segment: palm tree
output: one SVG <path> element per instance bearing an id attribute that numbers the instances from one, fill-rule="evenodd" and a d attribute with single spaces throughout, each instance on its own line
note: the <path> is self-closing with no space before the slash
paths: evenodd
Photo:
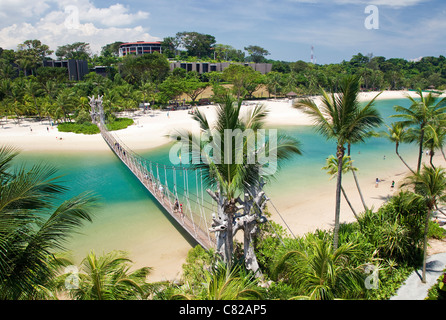
<path id="1" fill-rule="evenodd" d="M 330 180 L 337 176 L 338 166 L 338 161 L 336 157 L 332 155 L 327 158 L 326 162 L 326 166 L 325 166 L 321 169 L 326 170 L 327 170 L 327 172 L 330 176 Z M 343 174 L 347 173 L 349 171 L 356 170 L 354 171 L 359 170 L 355 167 L 353 167 L 353 162 L 350 157 L 351 156 L 344 156 L 342 162 L 342 166 Z M 344 189 L 341 184 L 341 190 L 344 197 L 353 213 L 358 221 L 358 217 L 355 210 L 350 202 Z"/>
<path id="2" fill-rule="evenodd" d="M 338 86 L 340 92 L 328 94 L 325 90 L 322 89 L 322 105 L 318 107 L 312 99 L 304 99 L 299 101 L 294 104 L 295 108 L 301 109 L 311 117 L 314 121 L 316 126 L 316 130 L 328 139 L 336 139 L 337 147 L 336 156 L 338 160 L 338 170 L 336 192 L 335 221 L 334 234 L 334 248 L 336 249 L 338 245 L 338 239 L 342 177 L 342 160 L 345 154 L 345 145 L 351 142 L 359 142 L 369 135 L 369 133 L 372 128 L 381 124 L 382 120 L 378 112 L 373 106 L 376 97 L 369 102 L 364 107 L 360 107 L 357 97 L 359 92 L 359 78 L 355 76 L 346 76 Z"/>
<path id="3" fill-rule="evenodd" d="M 43 91 L 40 86 L 35 79 L 35 77 L 33 77 L 26 80 L 24 88 L 25 89 L 25 93 L 33 99 L 34 105 L 39 116 L 39 121 L 40 121 L 42 117 L 40 108 L 39 107 L 37 103 L 37 96 Z"/>
<path id="4" fill-rule="evenodd" d="M 430 124 L 425 127 L 425 146 L 428 148 L 430 157 L 430 163 L 433 168 L 435 168 L 433 161 L 433 157 L 436 150 L 440 150 L 445 158 L 445 155 L 443 150 L 443 146 L 446 142 L 446 131 L 443 123 L 438 123 L 438 122 L 434 124 Z"/>
<path id="5" fill-rule="evenodd" d="M 278 261 L 274 267 L 273 272 L 274 279 L 284 278 L 288 279 L 291 283 L 299 289 L 301 296 L 305 296 L 313 300 L 329 300 L 337 298 L 349 298 L 362 296 L 364 284 L 364 275 L 360 267 L 353 267 L 351 261 L 353 257 L 357 257 L 361 252 L 357 246 L 350 243 L 345 243 L 334 249 L 332 242 L 327 239 L 329 235 L 325 234 L 320 238 L 314 234 L 308 234 L 305 239 L 301 240 L 298 249 L 292 250 L 288 250 Z"/>
<path id="6" fill-rule="evenodd" d="M 34 165 L 27 171 L 23 166 L 11 171 L 13 159 L 17 156 L 18 152 L 10 147 L 0 147 L 0 222 L 0 286 L 0 299 L 36 299 L 52 297 L 51 290 L 51 280 L 56 276 L 57 268 L 64 264 L 54 256 L 56 252 L 65 250 L 65 244 L 69 236 L 86 221 L 91 221 L 91 210 L 97 201 L 92 195 L 85 193 L 65 201 L 54 209 L 54 200 L 67 189 L 58 182 L 59 177 L 53 177 L 56 170 L 50 166 Z"/>
<path id="7" fill-rule="evenodd" d="M 427 207 L 425 222 L 423 251 L 424 251 L 423 261 L 422 282 L 426 283 L 426 268 L 427 246 L 427 238 L 430 219 L 434 209 L 439 205 L 437 204 L 446 202 L 446 173 L 444 169 L 440 167 L 439 168 L 435 168 L 423 165 L 423 170 L 419 173 L 409 176 L 403 186 L 412 186 L 416 194 L 423 199 Z"/>
<path id="8" fill-rule="evenodd" d="M 261 215 L 266 198 L 262 189 L 265 182 L 275 174 L 275 165 L 279 168 L 281 162 L 296 154 L 300 154 L 299 144 L 297 140 L 280 134 L 271 142 L 265 135 L 263 143 L 260 138 L 253 142 L 263 125 L 263 119 L 268 115 L 264 106 L 256 106 L 243 119 L 241 112 L 241 101 L 236 101 L 229 93 L 216 107 L 217 116 L 214 125 L 210 123 L 204 113 L 198 111 L 193 118 L 199 123 L 201 131 L 201 137 L 196 138 L 191 132 L 180 132 L 172 137 L 177 141 L 178 135 L 191 147 L 192 165 L 197 169 L 202 170 L 205 183 L 210 187 L 207 191 L 217 204 L 217 215 L 214 220 L 213 228 L 217 226 L 222 230 L 218 232 L 217 251 L 223 258 L 226 263 L 231 264 L 233 249 L 233 237 L 238 228 L 233 217 L 237 211 L 243 209 L 245 216 L 254 212 L 257 216 Z M 270 155 L 276 154 L 276 158 L 264 163 L 262 156 L 267 150 Z M 241 193 L 249 195 L 242 201 L 239 196 Z M 210 147 L 214 150 L 210 152 L 205 151 Z M 253 222 L 255 226 L 256 218 Z"/>
<path id="9" fill-rule="evenodd" d="M 92 251 L 83 260 L 77 274 L 76 282 L 72 283 L 69 287 L 69 295 L 76 300 L 135 300 L 146 299 L 149 293 L 150 284 L 146 282 L 147 277 L 152 269 L 146 266 L 130 272 L 130 265 L 132 262 L 127 256 L 126 252 L 117 251 L 113 251 L 99 257 Z M 66 288 L 66 284 L 74 274 L 67 273 L 60 276 L 57 281 L 60 289 Z"/>
<path id="10" fill-rule="evenodd" d="M 443 116 L 446 109 L 446 98 L 438 99 L 431 92 L 426 96 L 424 96 L 422 90 L 418 89 L 417 93 L 420 97 L 420 101 L 408 96 L 407 97 L 412 103 L 410 107 L 394 106 L 395 111 L 401 113 L 390 117 L 399 117 L 405 119 L 401 121 L 404 125 L 415 126 L 419 133 L 418 140 L 419 148 L 419 152 L 417 166 L 417 173 L 420 173 L 423 152 L 425 131 L 426 126 L 444 118 Z"/>
<path id="11" fill-rule="evenodd" d="M 411 136 L 412 138 L 412 135 L 408 128 L 402 123 L 400 122 L 395 122 L 397 123 L 392 123 L 391 126 L 387 126 L 388 130 L 387 132 L 382 132 L 382 136 L 383 135 L 389 139 L 390 141 L 395 143 L 395 151 L 397 155 L 403 163 L 413 174 L 415 173 L 412 168 L 408 165 L 399 153 L 399 148 L 400 144 L 406 142 L 410 142 L 412 141 Z"/>

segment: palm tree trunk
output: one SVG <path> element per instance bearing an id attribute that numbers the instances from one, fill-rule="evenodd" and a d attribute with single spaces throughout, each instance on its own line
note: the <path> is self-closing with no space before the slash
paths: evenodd
<path id="1" fill-rule="evenodd" d="M 356 186 L 360 196 L 361 201 L 362 201 L 363 206 L 365 210 L 368 210 L 360 187 L 359 184 L 357 177 L 357 176 L 354 170 L 351 170 L 352 173 L 355 181 Z M 349 142 L 348 147 L 348 156 L 350 156 L 351 146 Z M 351 166 L 353 166 L 352 163 Z M 355 215 L 356 217 L 356 214 Z"/>
<path id="2" fill-rule="evenodd" d="M 431 214 L 432 209 L 430 207 L 426 215 L 425 226 L 424 235 L 423 254 L 423 258 L 422 277 L 422 282 L 425 283 L 426 283 L 426 266 L 427 252 L 428 232 L 429 221 Z"/>
<path id="3" fill-rule="evenodd" d="M 417 173 L 419 173 L 421 168 L 421 164 L 423 152 L 424 133 L 424 126 L 422 126 L 421 129 L 420 139 L 419 146 L 419 152 L 417 168 Z"/>
<path id="4" fill-rule="evenodd" d="M 434 151 L 432 148 L 430 151 L 430 163 L 433 169 L 435 169 L 435 165 L 434 167 L 433 162 Z"/>
<path id="5" fill-rule="evenodd" d="M 335 251 L 338 247 L 339 230 L 340 212 L 341 191 L 342 185 L 342 160 L 344 156 L 345 152 L 345 148 L 341 145 L 338 145 L 337 150 L 338 166 L 338 170 L 336 190 L 336 194 L 335 215 L 335 221 L 334 232 L 333 247 Z"/>
<path id="6" fill-rule="evenodd" d="M 396 150 L 395 150 L 397 155 L 406 167 L 414 174 L 415 174 L 415 173 L 404 160 L 399 153 L 399 144 L 397 141 L 396 146 Z"/>
<path id="7" fill-rule="evenodd" d="M 361 199 L 363 205 L 365 210 L 368 210 L 368 208 L 366 204 L 361 190 L 359 184 L 356 174 L 354 170 L 352 170 L 352 174 L 353 174 L 356 185 Z"/>
<path id="8" fill-rule="evenodd" d="M 344 197 L 353 213 L 356 219 L 358 220 L 358 216 L 357 216 L 356 212 L 353 207 L 349 200 L 343 187 L 341 185 L 341 190 Z"/>

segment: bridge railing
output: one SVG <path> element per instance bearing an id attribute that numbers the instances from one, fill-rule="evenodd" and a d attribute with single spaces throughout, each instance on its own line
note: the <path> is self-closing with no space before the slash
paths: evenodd
<path id="1" fill-rule="evenodd" d="M 183 200 L 185 203 L 185 208 L 182 207 L 177 189 L 179 186 L 174 181 L 173 190 L 169 187 L 166 173 L 164 174 L 165 182 L 161 182 L 161 177 L 159 173 L 159 167 L 163 166 L 166 172 L 166 166 L 149 161 L 134 152 L 115 136 L 110 133 L 102 123 L 98 123 L 101 134 L 109 146 L 156 199 L 182 227 L 204 247 L 208 249 L 215 246 L 215 237 L 213 233 L 209 232 L 209 225 L 206 216 L 211 213 L 206 211 L 203 205 L 203 198 L 198 198 L 198 175 L 196 171 L 197 201 L 192 200 L 187 186 L 183 185 Z M 195 171 L 189 168 L 185 170 L 182 167 L 175 170 L 182 170 L 185 176 L 188 171 Z M 199 211 L 198 213 L 193 211 L 191 201 L 196 203 L 195 209 Z M 184 175 L 185 180 L 185 184 L 189 182 Z M 156 167 L 156 176 L 153 168 Z"/>

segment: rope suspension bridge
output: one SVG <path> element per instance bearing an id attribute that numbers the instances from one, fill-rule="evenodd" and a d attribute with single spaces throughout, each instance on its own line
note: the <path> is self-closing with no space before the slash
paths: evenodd
<path id="1" fill-rule="evenodd" d="M 156 163 L 146 159 L 130 149 L 115 135 L 109 132 L 105 124 L 101 96 L 96 99 L 90 97 L 91 115 L 93 122 L 98 125 L 101 135 L 110 148 L 164 209 L 178 224 L 188 234 L 200 245 L 207 250 L 215 247 L 215 234 L 209 231 L 209 223 L 207 218 L 213 211 L 213 204 L 205 196 L 203 181 L 203 176 L 201 170 L 179 166 L 168 166 L 164 164 Z"/>
<path id="2" fill-rule="evenodd" d="M 218 247 L 215 231 L 210 228 L 212 217 L 215 213 L 214 202 L 204 189 L 202 170 L 181 166 L 175 166 L 158 163 L 146 159 L 129 148 L 115 135 L 108 131 L 105 121 L 101 95 L 97 99 L 90 97 L 91 114 L 92 122 L 98 125 L 101 135 L 110 148 L 149 192 L 163 208 L 193 240 L 207 250 Z M 272 202 L 268 199 L 291 233 L 295 237 L 290 229 Z"/>

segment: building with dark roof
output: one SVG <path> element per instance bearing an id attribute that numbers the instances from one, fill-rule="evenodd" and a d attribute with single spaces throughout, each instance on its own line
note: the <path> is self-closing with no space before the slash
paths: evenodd
<path id="1" fill-rule="evenodd" d="M 176 68 L 181 68 L 187 71 L 185 72 L 195 71 L 200 74 L 210 72 L 216 71 L 217 72 L 221 72 L 232 64 L 239 64 L 249 66 L 255 70 L 263 74 L 269 73 L 272 69 L 272 64 L 268 63 L 247 63 L 225 62 L 218 63 L 204 62 L 170 62 L 170 68 L 172 71 Z"/>
<path id="2" fill-rule="evenodd" d="M 57 67 L 66 68 L 68 71 L 68 76 L 70 80 L 76 81 L 83 80 L 84 76 L 90 72 L 87 61 L 85 60 L 77 60 L 72 59 L 68 60 L 43 60 L 43 67 Z"/>
<path id="3" fill-rule="evenodd" d="M 151 53 L 155 52 L 162 53 L 161 44 L 161 42 L 152 42 L 139 41 L 135 42 L 130 42 L 121 44 L 119 48 L 119 57 L 121 57 L 125 56 L 129 54 L 141 55 L 147 53 Z"/>

